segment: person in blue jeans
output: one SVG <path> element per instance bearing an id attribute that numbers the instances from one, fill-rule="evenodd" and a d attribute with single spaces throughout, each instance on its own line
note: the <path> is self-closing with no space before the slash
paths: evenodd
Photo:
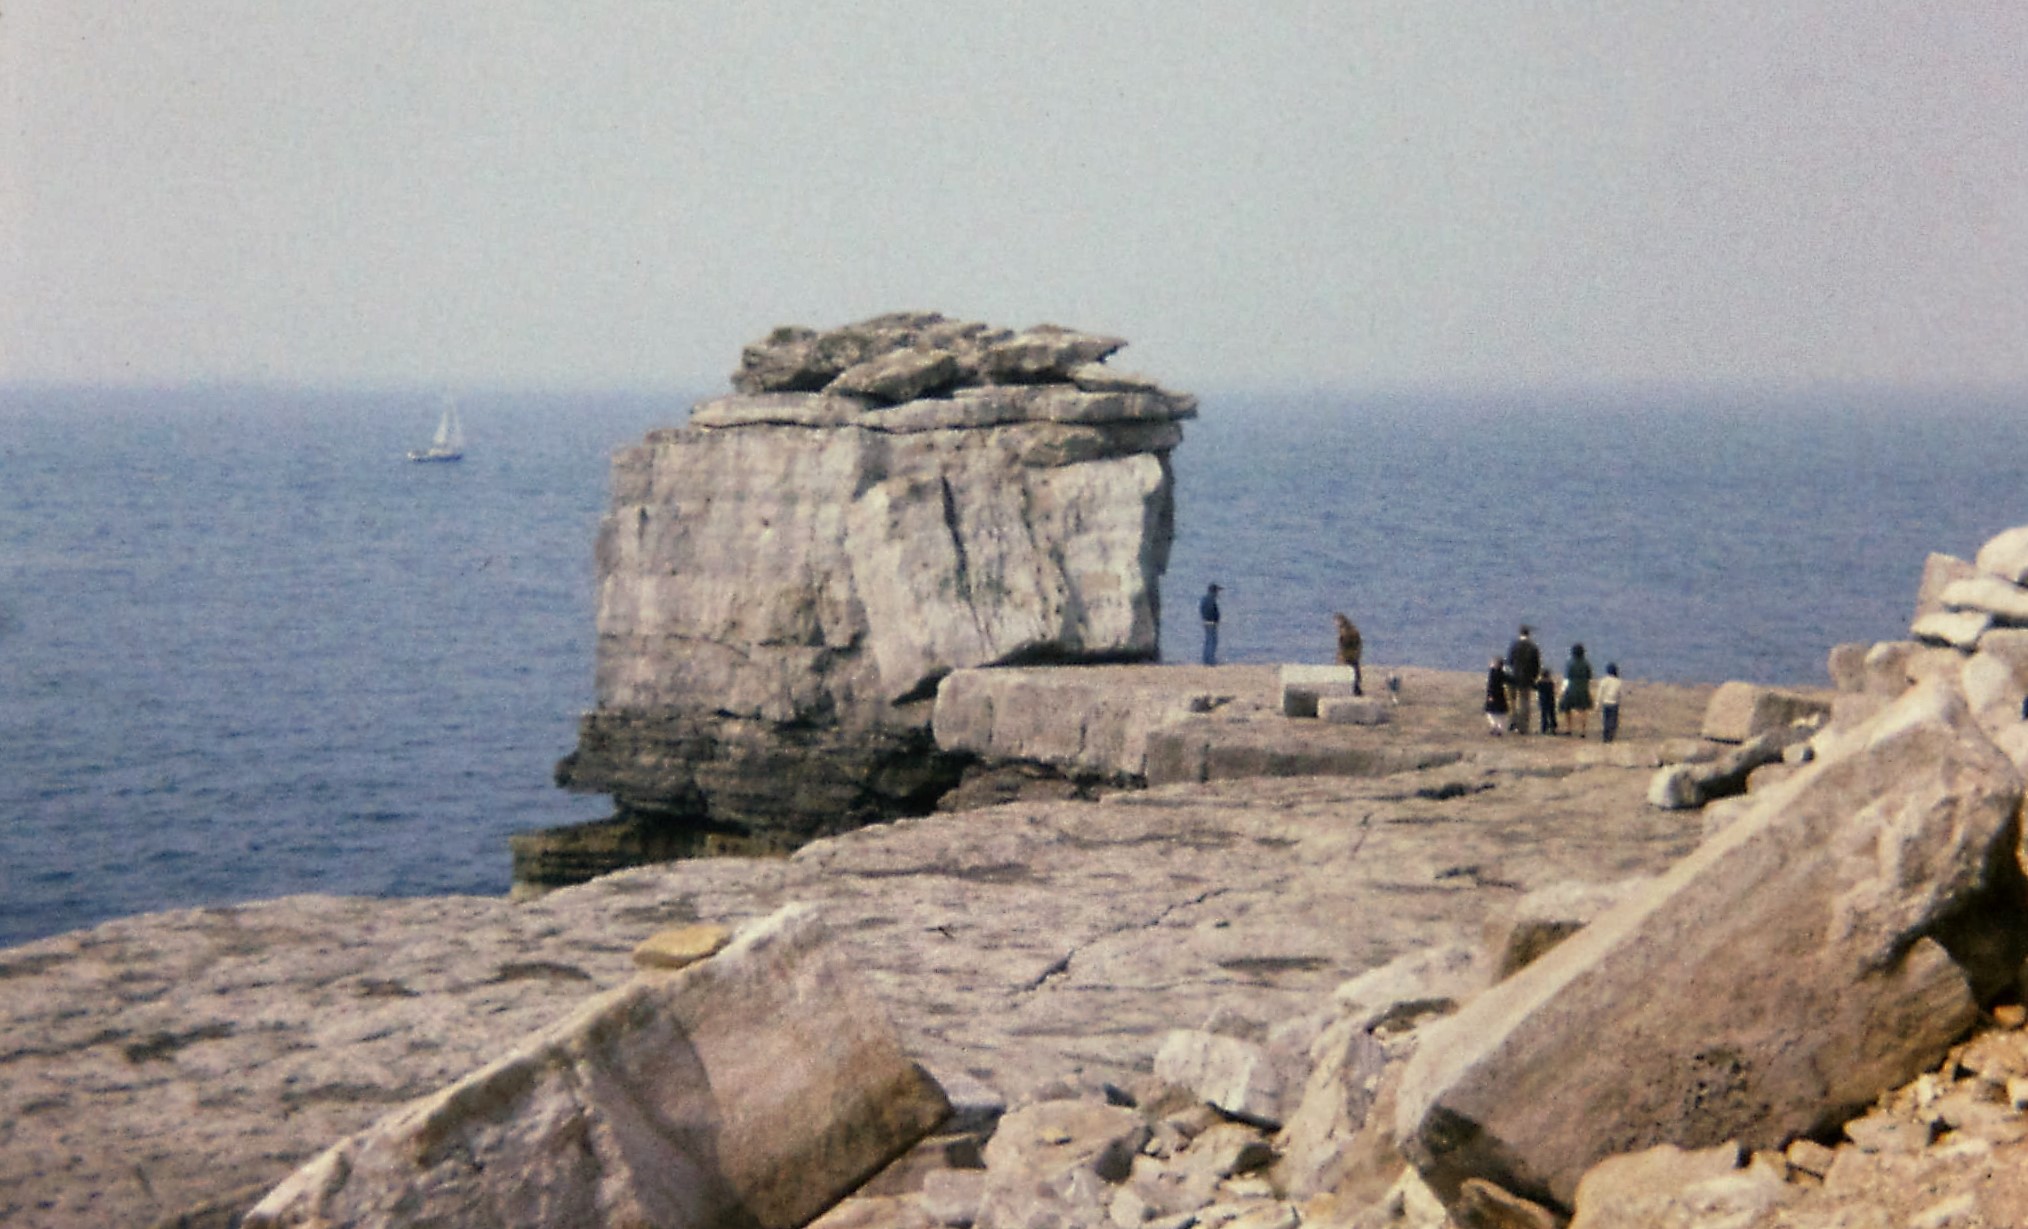
<path id="1" fill-rule="evenodd" d="M 1204 665 L 1216 665 L 1220 616 L 1218 596 L 1221 590 L 1218 584 L 1212 582 L 1199 602 L 1200 614 L 1204 627 L 1204 637 L 1202 659 Z"/>
<path id="2" fill-rule="evenodd" d="M 1602 742 L 1613 742 L 1617 738 L 1622 685 L 1617 663 L 1609 663 L 1606 668 L 1605 675 L 1597 684 L 1596 697 L 1601 717 Z"/>

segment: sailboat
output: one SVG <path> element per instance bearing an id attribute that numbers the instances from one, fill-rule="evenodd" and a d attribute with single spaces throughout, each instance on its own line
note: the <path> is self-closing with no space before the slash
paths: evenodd
<path id="1" fill-rule="evenodd" d="M 407 455 L 409 460 L 415 462 L 452 462 L 462 460 L 463 434 L 455 402 L 446 396 L 442 416 L 428 448 L 410 451 Z"/>

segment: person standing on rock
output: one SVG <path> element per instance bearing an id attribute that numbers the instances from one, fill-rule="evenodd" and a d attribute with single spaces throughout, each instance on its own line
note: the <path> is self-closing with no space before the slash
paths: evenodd
<path id="1" fill-rule="evenodd" d="M 1556 678 L 1553 672 L 1544 667 L 1538 674 L 1535 689 L 1536 700 L 1540 723 L 1540 734 L 1553 735 L 1558 733 L 1556 709 Z"/>
<path id="2" fill-rule="evenodd" d="M 1353 696 L 1363 696 L 1361 664 L 1363 642 L 1358 628 L 1342 613 L 1335 613 L 1334 617 L 1337 635 L 1337 660 L 1339 664 L 1349 666 L 1353 673 Z"/>
<path id="3" fill-rule="evenodd" d="M 1589 712 L 1594 705 L 1591 691 L 1592 669 L 1581 643 L 1574 643 L 1564 671 L 1565 679 L 1560 706 L 1570 728 L 1580 738 L 1585 738 Z"/>
<path id="4" fill-rule="evenodd" d="M 1203 665 L 1215 665 L 1218 646 L 1219 625 L 1221 616 L 1218 599 L 1222 587 L 1212 582 L 1199 602 L 1200 614 L 1204 627 L 1204 637 L 1202 659 Z"/>
<path id="5" fill-rule="evenodd" d="M 1617 663 L 1608 663 L 1604 676 L 1598 682 L 1596 696 L 1601 718 L 1601 742 L 1612 743 L 1617 737 L 1622 684 Z"/>
<path id="6" fill-rule="evenodd" d="M 1491 735 L 1498 736 L 1508 728 L 1509 701 L 1508 696 L 1508 674 L 1502 659 L 1496 657 L 1491 660 L 1486 688 L 1485 711 Z"/>
<path id="7" fill-rule="evenodd" d="M 1521 624 L 1517 637 L 1510 646 L 1505 662 L 1511 690 L 1510 720 L 1509 728 L 1520 733 L 1527 733 L 1530 720 L 1530 705 L 1541 669 L 1540 649 L 1532 639 L 1532 631 L 1529 625 Z"/>

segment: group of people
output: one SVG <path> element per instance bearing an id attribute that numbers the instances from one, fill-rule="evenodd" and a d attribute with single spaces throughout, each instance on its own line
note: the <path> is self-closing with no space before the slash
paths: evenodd
<path id="1" fill-rule="evenodd" d="M 1540 734 L 1561 734 L 1560 723 L 1579 738 L 1587 737 L 1590 713 L 1595 706 L 1599 709 L 1602 742 L 1616 740 L 1622 687 L 1617 663 L 1608 663 L 1603 676 L 1596 676 L 1582 643 L 1573 644 L 1560 681 L 1545 665 L 1530 626 L 1522 624 L 1504 659 L 1493 657 L 1488 671 L 1485 712 L 1491 734 L 1530 732 L 1532 706 L 1538 710 Z"/>
<path id="2" fill-rule="evenodd" d="M 1532 708 L 1542 735 L 1568 733 L 1587 738 L 1591 710 L 1599 709 L 1601 741 L 1613 742 L 1618 736 L 1622 683 L 1617 663 L 1608 663 L 1602 676 L 1596 676 L 1583 644 L 1574 642 L 1560 678 L 1546 667 L 1530 626 L 1522 623 L 1504 658 L 1492 658 L 1486 684 L 1485 713 L 1491 734 L 1530 733 Z M 1351 668 L 1354 694 L 1363 696 L 1362 638 L 1358 629 L 1342 612 L 1333 616 L 1336 627 L 1338 663 Z M 1204 627 L 1203 664 L 1216 665 L 1220 612 L 1218 597 L 1222 587 L 1210 583 L 1198 606 Z M 2028 717 L 2028 701 L 2024 701 L 2024 717 Z M 1390 689 L 1399 684 L 1390 678 Z"/>

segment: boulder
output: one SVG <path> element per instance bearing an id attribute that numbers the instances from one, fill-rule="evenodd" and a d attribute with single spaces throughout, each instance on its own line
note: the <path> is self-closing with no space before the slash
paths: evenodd
<path id="1" fill-rule="evenodd" d="M 1986 542 L 1976 554 L 1973 564 L 1979 571 L 1992 574 L 2016 585 L 2028 584 L 2028 526 L 2007 529 Z"/>
<path id="2" fill-rule="evenodd" d="M 1691 1152 L 1668 1145 L 1606 1159 L 1586 1174 L 1577 1187 L 1576 1210 L 1569 1229 L 1700 1229 L 1715 1222 L 1742 1224 L 1784 1202 L 1790 1193 L 1779 1174 L 1769 1169 L 1741 1170 L 1739 1146 L 1729 1143 Z"/>
<path id="3" fill-rule="evenodd" d="M 1648 796 L 1649 805 L 1666 810 L 1699 808 L 1712 801 L 1746 792 L 1755 770 L 1782 759 L 1785 747 L 1798 735 L 1792 730 L 1779 729 L 1752 738 L 1739 746 L 1726 750 L 1716 760 L 1669 765 L 1659 769 L 1651 780 Z"/>
<path id="4" fill-rule="evenodd" d="M 2022 929 L 2016 817 L 2022 794 L 2021 776 L 1978 729 L 1960 695 L 1940 680 L 1917 688 L 1880 714 L 1846 755 L 1819 760 L 1768 793 L 1639 896 L 1611 909 L 1538 961 L 1425 1030 L 1403 1076 L 1396 1125 L 1406 1154 L 1446 1201 L 1471 1177 L 1568 1209 L 1582 1173 L 1605 1156 L 1664 1143 L 1699 1149 L 1737 1138 L 1751 1148 L 1776 1148 L 1792 1138 L 1829 1129 L 1880 1094 L 1933 1063 L 1976 1016 L 1978 998 L 2019 965 Z"/>
<path id="5" fill-rule="evenodd" d="M 1147 742 L 1147 781 L 1150 786 L 1256 777 L 1358 777 L 1381 776 L 1456 763 L 1463 757 L 1459 750 L 1418 741 L 1378 744 L 1346 738 L 1343 731 L 1312 723 L 1187 720 L 1151 730 Z"/>
<path id="6" fill-rule="evenodd" d="M 1017 384 L 1067 381 L 1073 372 L 1104 359 L 1126 345 L 1123 339 L 1081 332 L 1052 325 L 1040 325 L 995 342 L 985 349 L 984 374 L 994 381 Z"/>
<path id="7" fill-rule="evenodd" d="M 1868 651 L 1864 660 L 1865 679 L 1863 688 L 1865 692 L 1890 698 L 1898 697 L 1913 681 L 1912 667 L 1915 657 L 1929 651 L 1913 641 L 1889 641 L 1874 644 Z"/>
<path id="8" fill-rule="evenodd" d="M 1924 644 L 1946 647 L 1968 652 L 1975 647 L 1979 639 L 1993 623 L 1993 617 L 1984 611 L 1968 610 L 1949 610 L 1928 613 L 1919 617 L 1911 624 L 1910 633 L 1913 638 Z"/>
<path id="9" fill-rule="evenodd" d="M 1995 651 L 1986 643 L 2003 635 L 2016 636 L 2023 634 L 2019 628 L 2004 632 L 1991 632 L 1981 644 L 1980 649 L 1965 660 L 1960 677 L 1965 696 L 1983 726 L 1993 735 L 2024 721 L 2024 697 L 2028 697 L 2028 659 L 2011 648 Z"/>
<path id="10" fill-rule="evenodd" d="M 1983 573 L 1975 576 L 1951 582 L 1941 591 L 1940 600 L 1946 611 L 1987 613 L 1995 625 L 2006 627 L 2021 627 L 2028 624 L 2028 589 L 1999 577 Z"/>
<path id="11" fill-rule="evenodd" d="M 939 1087 L 903 1053 L 886 1014 L 837 959 L 813 910 L 792 906 L 749 928 L 718 955 L 674 973 L 646 975 L 594 999 L 573 1015 L 444 1090 L 402 1108 L 323 1153 L 275 1188 L 243 1220 L 250 1229 L 297 1225 L 622 1224 L 787 1228 L 804 1224 L 934 1127 L 949 1110 Z"/>
<path id="12" fill-rule="evenodd" d="M 1156 1054 L 1154 1070 L 1158 1079 L 1190 1090 L 1206 1103 L 1235 1118 L 1273 1128 L 1280 1126 L 1285 1079 L 1265 1047 L 1247 1040 L 1196 1030 L 1172 1030 Z"/>
<path id="13" fill-rule="evenodd" d="M 1423 1022 L 1449 1013 L 1484 981 L 1473 948 L 1455 944 L 1419 949 L 1339 985 L 1332 998 L 1339 1014 L 1311 1046 L 1312 1067 L 1277 1142 L 1280 1156 L 1274 1171 L 1279 1186 L 1297 1199 L 1331 1193 L 1357 1206 L 1379 1200 L 1404 1167 L 1394 1144 L 1392 1083 L 1404 1055 L 1413 1051 L 1414 1029 Z"/>
<path id="14" fill-rule="evenodd" d="M 1611 883 L 1570 882 L 1551 885 L 1527 893 L 1515 905 L 1511 912 L 1488 926 L 1486 948 L 1491 981 L 1503 980 L 1524 968 L 1581 929 L 1595 917 L 1653 884 L 1650 878 L 1640 877 Z"/>
<path id="15" fill-rule="evenodd" d="M 1798 724 L 1819 725 L 1830 716 L 1831 702 L 1828 696 L 1737 681 L 1723 683 L 1714 693 L 1708 704 L 1702 730 L 1704 737 L 1715 741 L 1741 743 L 1761 734 L 1784 730 Z"/>
<path id="16" fill-rule="evenodd" d="M 559 785 L 614 797 L 620 833 L 591 828 L 553 848 L 526 841 L 525 877 L 552 884 L 716 837 L 774 851 L 869 822 L 927 813 L 957 783 L 965 758 L 938 750 L 930 728 L 936 687 L 953 670 L 999 665 L 1152 661 L 1159 656 L 1158 588 L 1173 530 L 1173 482 L 1168 459 L 1196 402 L 1142 382 L 1095 390 L 1068 379 L 1119 347 L 1119 340 L 1050 327 L 1017 334 L 926 313 L 896 313 L 827 332 L 785 328 L 746 349 L 733 396 L 699 403 L 685 427 L 658 430 L 614 458 L 612 500 L 596 544 L 596 707 L 581 720 L 577 748 L 557 766 Z"/>
<path id="17" fill-rule="evenodd" d="M 1866 659 L 1873 646 L 1863 642 L 1835 644 L 1827 656 L 1827 672 L 1836 691 L 1848 693 L 1866 691 L 1868 677 L 1866 667 Z"/>
<path id="18" fill-rule="evenodd" d="M 905 349 L 892 351 L 846 368 L 826 388 L 833 394 L 863 396 L 877 403 L 889 405 L 905 402 L 945 389 L 958 378 L 959 366 L 956 357 L 950 351 Z"/>
<path id="19" fill-rule="evenodd" d="M 1926 559 L 1920 580 L 1912 620 L 1945 610 L 1941 600 L 1944 589 L 1953 582 L 1977 575 L 1981 569 L 1974 564 L 1947 554 L 1931 553 Z"/>
<path id="20" fill-rule="evenodd" d="M 1320 701 L 1325 698 L 1353 698 L 1356 674 L 1350 666 L 1322 666 L 1285 665 L 1280 670 L 1281 711 L 1284 716 L 1295 718 L 1317 718 Z"/>
<path id="21" fill-rule="evenodd" d="M 1342 724 L 1372 726 L 1388 724 L 1393 720 L 1393 709 L 1386 701 L 1360 696 L 1320 696 L 1316 701 L 1316 716 L 1326 724 Z"/>
<path id="22" fill-rule="evenodd" d="M 730 379 L 734 390 L 743 395 L 824 391 L 847 370 L 897 352 L 915 350 L 947 352 L 956 360 L 961 378 L 975 384 L 980 378 L 985 348 L 1014 334 L 979 323 L 954 320 L 934 312 L 895 312 L 823 332 L 799 326 L 784 326 L 743 349 L 740 366 Z"/>
<path id="23" fill-rule="evenodd" d="M 1116 1187 L 1131 1175 L 1136 1154 L 1148 1138 L 1149 1124 L 1132 1109 L 1079 1100 L 1059 1099 L 1040 1102 L 1009 1112 L 985 1150 L 986 1177 L 976 1209 L 975 1229 L 1018 1229 L 1043 1224 L 1094 1225 L 1103 1224 Z"/>
<path id="24" fill-rule="evenodd" d="M 938 684 L 931 726 L 939 749 L 991 761 L 1030 761 L 1071 773 L 1116 780 L 1139 780 L 1146 775 L 1149 738 L 1153 731 L 1215 705 L 1221 697 L 1207 691 L 1177 690 L 1135 668 L 1097 666 L 1072 671 L 1054 667 L 955 669 Z"/>

